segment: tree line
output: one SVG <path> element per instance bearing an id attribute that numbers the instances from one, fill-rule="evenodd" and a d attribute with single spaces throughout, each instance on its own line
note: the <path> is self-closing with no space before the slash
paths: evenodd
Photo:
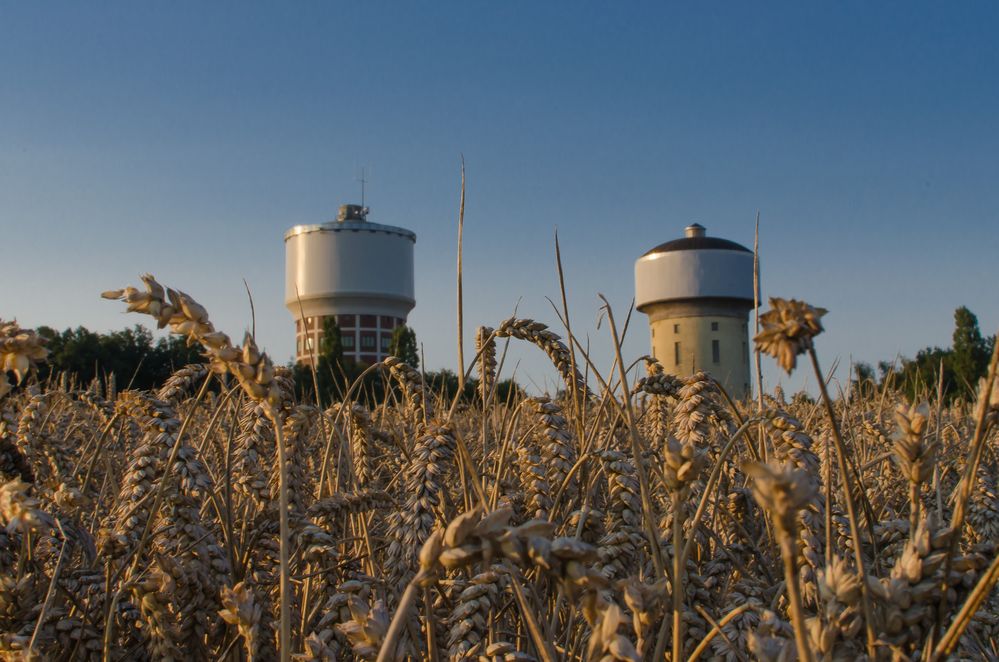
<path id="1" fill-rule="evenodd" d="M 130 328 L 104 333 L 92 331 L 82 326 L 59 331 L 49 326 L 37 327 L 36 332 L 45 339 L 49 355 L 38 371 L 38 380 L 44 381 L 65 376 L 79 386 L 86 386 L 96 380 L 104 384 L 112 381 L 119 388 L 150 390 L 159 388 L 174 371 L 190 363 L 199 363 L 204 360 L 199 347 L 187 345 L 183 337 L 169 336 L 155 340 L 151 331 L 139 324 Z M 325 406 L 342 399 L 347 390 L 368 366 L 345 359 L 339 329 L 331 319 L 327 318 L 319 348 L 315 375 L 308 365 L 288 363 L 294 373 L 299 397 L 304 401 L 315 401 L 317 385 L 320 400 Z M 402 325 L 394 331 L 389 353 L 402 359 L 415 368 L 420 366 L 418 344 L 414 330 Z M 431 391 L 452 399 L 459 394 L 459 378 L 453 371 L 444 369 L 425 373 L 426 384 Z M 388 391 L 382 375 L 375 371 L 364 376 L 356 390 L 356 398 L 370 403 L 381 403 Z M 502 403 L 524 392 L 511 379 L 497 384 L 496 398 Z M 471 379 L 464 384 L 462 399 L 471 404 L 477 397 L 477 380 Z"/>
<path id="2" fill-rule="evenodd" d="M 81 385 L 113 379 L 119 388 L 156 389 L 177 369 L 187 364 L 204 361 L 198 347 L 187 346 L 183 338 L 172 336 L 155 340 L 148 329 L 136 324 L 131 328 L 105 333 L 91 331 L 82 326 L 59 331 L 47 326 L 37 327 L 36 332 L 46 339 L 50 355 L 37 376 L 43 381 L 63 373 Z M 879 361 L 876 368 L 867 362 L 854 365 L 852 379 L 853 393 L 864 394 L 886 386 L 901 389 L 910 399 L 925 398 L 942 388 L 945 402 L 973 398 L 980 378 L 985 376 L 996 338 L 982 335 L 976 315 L 964 305 L 954 311 L 954 330 L 950 348 L 927 347 L 918 351 L 914 358 L 900 357 L 892 361 Z M 342 399 L 350 385 L 362 375 L 368 366 L 345 359 L 339 328 L 331 318 L 327 318 L 318 351 L 315 370 L 306 365 L 289 365 L 295 374 L 299 395 L 304 400 L 315 400 L 318 387 L 319 400 L 325 405 Z M 389 352 L 416 368 L 420 366 L 419 345 L 414 331 L 406 325 L 394 330 Z M 452 370 L 443 369 L 424 373 L 426 384 L 431 391 L 452 399 L 459 395 L 459 378 Z M 389 391 L 379 370 L 364 375 L 356 390 L 358 399 L 372 403 L 382 402 Z M 497 383 L 496 397 L 501 403 L 515 398 L 524 391 L 512 379 Z M 471 378 L 465 382 L 461 397 L 467 404 L 477 401 L 477 379 Z"/>
<path id="3" fill-rule="evenodd" d="M 987 337 L 982 335 L 977 316 L 964 305 L 954 311 L 954 328 L 951 346 L 947 348 L 927 347 L 918 351 L 914 358 L 900 357 L 893 361 L 879 361 L 876 372 L 873 366 L 867 363 L 859 363 L 854 366 L 853 385 L 855 392 L 864 393 L 888 385 L 898 388 L 912 400 L 926 398 L 941 389 L 944 401 L 949 403 L 959 399 L 969 400 L 974 398 L 979 380 L 986 375 L 996 339 L 995 335 Z"/>
<path id="4" fill-rule="evenodd" d="M 63 373 L 81 385 L 87 385 L 96 380 L 103 382 L 111 380 L 120 388 L 151 389 L 159 387 L 175 370 L 188 364 L 203 361 L 198 347 L 189 347 L 182 338 L 171 336 L 154 341 L 152 333 L 139 324 L 131 328 L 105 333 L 93 332 L 82 326 L 60 332 L 48 326 L 37 327 L 36 332 L 46 339 L 49 357 L 39 370 L 39 379 L 43 381 Z"/>

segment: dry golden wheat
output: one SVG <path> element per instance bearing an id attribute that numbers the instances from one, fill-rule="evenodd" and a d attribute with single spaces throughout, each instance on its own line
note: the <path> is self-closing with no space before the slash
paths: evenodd
<path id="1" fill-rule="evenodd" d="M 977 402 L 908 404 L 893 390 L 831 402 L 824 415 L 807 400 L 776 393 L 757 403 L 728 403 L 709 374 L 675 377 L 650 358 L 631 392 L 589 392 L 566 343 L 539 321 L 512 319 L 477 332 L 479 391 L 471 406 L 453 406 L 425 386 L 419 371 L 392 357 L 381 366 L 403 395 L 373 410 L 354 397 L 323 412 L 297 399 L 289 373 L 271 364 L 249 336 L 237 347 L 190 296 L 143 276 L 143 286 L 105 293 L 203 349 L 206 361 L 180 368 L 154 392 L 120 391 L 112 384 L 75 385 L 69 377 L 39 383 L 32 375 L 46 356 L 43 339 L 11 322 L 0 322 L 0 656 L 13 660 L 273 660 L 428 659 L 508 661 L 687 659 L 735 660 L 977 659 L 999 656 L 999 601 L 992 589 L 999 543 L 999 504 L 995 475 L 999 397 L 982 387 Z M 496 336 L 542 348 L 568 387 L 565 396 L 496 399 Z M 823 309 L 775 298 L 757 341 L 789 371 L 802 353 L 814 358 Z M 645 518 L 660 525 L 647 536 Z"/>

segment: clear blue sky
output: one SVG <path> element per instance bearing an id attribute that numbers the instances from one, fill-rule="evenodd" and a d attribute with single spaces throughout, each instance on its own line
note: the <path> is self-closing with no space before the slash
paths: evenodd
<path id="1" fill-rule="evenodd" d="M 430 368 L 455 367 L 454 282 L 459 154 L 467 160 L 465 320 L 468 346 L 478 323 L 497 324 L 520 302 L 521 315 L 556 321 L 545 296 L 558 297 L 552 234 L 559 227 L 573 317 L 605 370 L 612 355 L 607 327 L 596 328 L 601 291 L 623 319 L 633 293 L 633 261 L 695 220 L 715 234 L 751 245 L 754 215 L 761 210 L 764 294 L 798 297 L 831 309 L 818 349 L 826 362 L 883 359 L 950 342 L 953 308 L 964 303 L 977 313 L 986 334 L 999 327 L 999 5 L 992 3 L 813 3 L 365 2 L 343 3 L 1 3 L 0 8 L 0 224 L 3 252 L 0 316 L 26 324 L 113 329 L 145 321 L 98 297 L 100 291 L 133 283 L 144 270 L 200 299 L 218 326 L 238 338 L 251 319 L 241 279 L 246 278 L 255 296 L 259 340 L 280 363 L 294 351 L 291 318 L 283 306 L 283 232 L 290 225 L 330 220 L 339 204 L 359 198 L 358 169 L 368 165 L 371 220 L 408 227 L 417 232 L 417 307 L 411 316 Z M 517 350 L 521 380 L 551 385 L 554 374 L 534 350 Z M 637 314 L 624 351 L 630 358 L 649 351 L 646 318 Z M 785 386 L 801 386 L 797 373 Z"/>

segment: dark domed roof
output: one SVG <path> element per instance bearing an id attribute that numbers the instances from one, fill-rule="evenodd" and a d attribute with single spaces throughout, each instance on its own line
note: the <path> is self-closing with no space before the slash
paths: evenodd
<path id="1" fill-rule="evenodd" d="M 695 236 L 680 238 L 663 243 L 646 252 L 642 257 L 654 254 L 677 251 L 710 249 L 739 251 L 751 253 L 749 249 L 735 242 L 717 237 Z"/>

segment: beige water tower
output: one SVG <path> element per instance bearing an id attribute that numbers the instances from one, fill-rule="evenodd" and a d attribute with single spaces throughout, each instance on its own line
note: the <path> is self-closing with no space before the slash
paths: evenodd
<path id="1" fill-rule="evenodd" d="M 743 246 L 725 239 L 706 236 L 706 228 L 696 223 L 685 228 L 685 236 L 656 246 L 637 260 L 635 267 L 637 309 L 649 316 L 652 353 L 668 372 L 684 377 L 701 369 L 716 378 L 734 399 L 750 397 L 750 350 L 747 313 L 753 308 L 753 253 Z"/>

